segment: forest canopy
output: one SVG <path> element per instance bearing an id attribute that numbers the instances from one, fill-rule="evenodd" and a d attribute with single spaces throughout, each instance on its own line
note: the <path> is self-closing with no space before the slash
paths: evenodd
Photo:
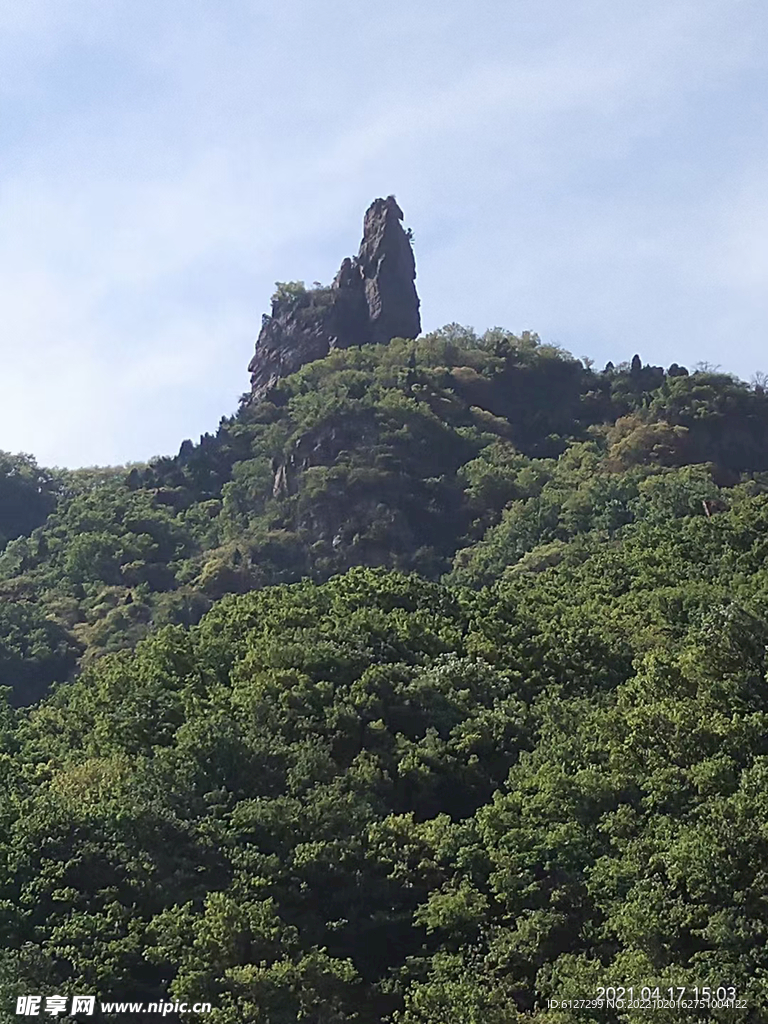
<path id="1" fill-rule="evenodd" d="M 0 860 L 0 1020 L 11 1020 L 18 995 L 91 992 L 107 999 L 209 1001 L 211 1023 L 479 1024 L 680 1021 L 680 1009 L 552 1008 L 550 1001 L 595 997 L 599 986 L 733 988 L 748 1007 L 698 1010 L 701 1019 L 758 1022 L 767 1014 L 768 828 L 768 396 L 763 388 L 707 368 L 644 366 L 640 358 L 599 370 L 528 333 L 475 332 L 453 325 L 417 340 L 336 351 L 278 383 L 266 400 L 246 399 L 215 433 L 181 445 L 178 455 L 112 471 L 47 471 L 25 455 L 0 458 L 0 686 L 6 687 L 0 730 L 2 853 Z"/>

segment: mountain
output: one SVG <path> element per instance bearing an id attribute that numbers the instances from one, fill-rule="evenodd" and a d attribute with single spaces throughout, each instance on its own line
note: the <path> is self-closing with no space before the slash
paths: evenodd
<path id="1" fill-rule="evenodd" d="M 763 388 L 705 368 L 645 366 L 639 356 L 599 371 L 528 332 L 475 332 L 454 324 L 419 338 L 393 336 L 392 264 L 410 312 L 398 329 L 418 334 L 410 241 L 393 198 L 370 208 L 360 254 L 330 290 L 283 287 L 257 347 L 254 388 L 214 434 L 183 442 L 177 455 L 135 467 L 50 473 L 22 455 L 0 458 L 0 682 L 10 689 L 1 716 L 0 1021 L 11 1020 L 18 996 L 92 993 L 102 1000 L 170 1003 L 165 1020 L 200 1019 L 177 1004 L 211 1003 L 210 1022 L 413 1024 L 618 1022 L 681 1019 L 682 1006 L 653 1006 L 652 997 L 699 998 L 699 1019 L 761 1021 L 765 1016 L 768 785 L 768 397 Z M 339 326 L 346 288 L 357 297 L 361 346 Z M 268 346 L 277 339 L 296 350 L 282 364 Z M 648 995 L 648 1009 L 629 1007 L 630 991 Z M 145 1011 L 124 1009 L 121 1020 L 145 1019 Z M 325 339 L 314 359 L 308 337 Z M 600 1000 L 576 1010 L 564 1000 Z"/>

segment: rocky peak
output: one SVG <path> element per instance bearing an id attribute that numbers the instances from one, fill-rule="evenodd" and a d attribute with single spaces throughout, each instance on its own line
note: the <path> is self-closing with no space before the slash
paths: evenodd
<path id="1" fill-rule="evenodd" d="M 394 337 L 416 338 L 420 332 L 419 301 L 414 284 L 416 273 L 414 256 L 409 235 L 402 229 L 403 214 L 394 197 L 389 195 L 388 199 L 376 199 L 365 214 L 364 232 L 357 260 L 357 265 L 363 277 L 370 324 L 370 342 L 375 343 L 386 343 Z"/>
<path id="2" fill-rule="evenodd" d="M 415 263 L 409 234 L 402 227 L 403 214 L 394 197 L 375 199 L 365 214 L 363 236 L 358 256 L 344 259 L 331 287 L 307 289 L 299 284 L 279 287 L 273 299 L 271 315 L 265 317 L 249 367 L 253 394 L 261 398 L 282 377 L 294 372 L 306 363 L 324 357 L 333 349 L 373 343 L 386 343 L 394 337 L 416 338 L 420 332 L 419 301 L 415 286 Z"/>

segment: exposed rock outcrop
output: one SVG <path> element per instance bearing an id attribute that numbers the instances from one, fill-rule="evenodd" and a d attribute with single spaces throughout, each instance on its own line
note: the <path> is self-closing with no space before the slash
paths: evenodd
<path id="1" fill-rule="evenodd" d="M 402 228 L 403 213 L 393 197 L 378 199 L 369 207 L 364 220 L 364 231 L 357 262 L 363 281 L 370 326 L 370 343 L 386 343 L 394 337 L 416 338 L 420 332 L 419 301 L 414 283 L 416 274 L 414 257 L 409 236 Z"/>
<path id="2" fill-rule="evenodd" d="M 253 394 L 258 397 L 265 395 L 279 379 L 297 370 L 306 363 L 324 357 L 333 349 L 373 343 L 386 343 L 395 337 L 416 338 L 420 332 L 419 301 L 415 286 L 415 263 L 409 235 L 402 227 L 403 214 L 394 197 L 374 201 L 365 214 L 363 236 L 358 256 L 344 259 L 331 287 L 307 289 L 297 285 L 280 287 L 273 298 L 271 316 L 265 316 L 254 354 L 249 366 Z"/>

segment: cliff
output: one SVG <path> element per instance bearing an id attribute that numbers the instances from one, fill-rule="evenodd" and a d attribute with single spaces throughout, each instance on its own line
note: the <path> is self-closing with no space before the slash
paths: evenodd
<path id="1" fill-rule="evenodd" d="M 296 284 L 279 286 L 272 303 L 271 315 L 265 316 L 249 368 L 253 395 L 261 398 L 281 378 L 294 372 L 306 363 L 324 357 L 333 349 L 373 343 L 383 344 L 395 337 L 416 338 L 420 332 L 419 300 L 414 283 L 416 274 L 414 257 L 409 236 L 401 225 L 403 214 L 394 197 L 375 199 L 365 214 L 363 235 L 358 256 L 344 259 L 331 287 L 308 289 Z"/>

